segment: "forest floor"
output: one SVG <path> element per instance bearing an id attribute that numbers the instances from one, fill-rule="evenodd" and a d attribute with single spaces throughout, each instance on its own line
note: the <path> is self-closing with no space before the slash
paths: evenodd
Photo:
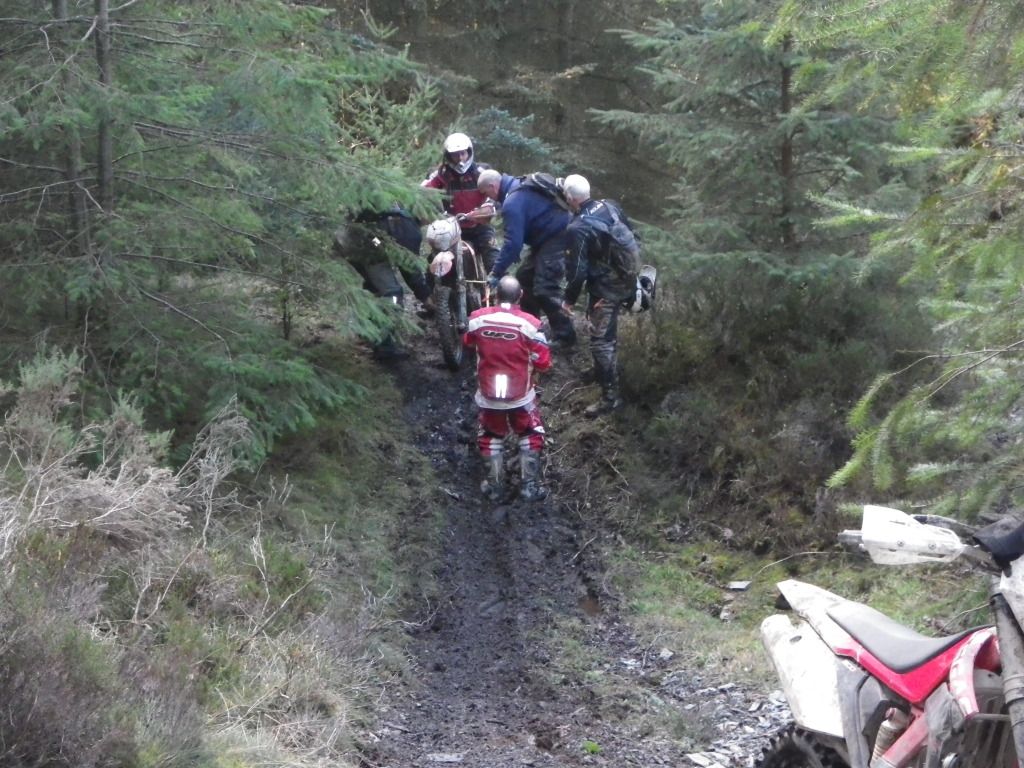
<path id="1" fill-rule="evenodd" d="M 442 546 L 436 561 L 437 604 L 409 607 L 407 645 L 413 672 L 388 685 L 379 704 L 376 728 L 365 738 L 361 760 L 367 768 L 400 768 L 452 764 L 477 768 L 512 766 L 748 766 L 789 715 L 781 695 L 690 668 L 669 650 L 638 640 L 604 575 L 600 513 L 582 519 L 559 493 L 559 452 L 549 450 L 545 477 L 552 492 L 543 502 L 494 504 L 483 501 L 479 489 L 481 471 L 475 445 L 476 413 L 471 359 L 455 374 L 445 368 L 431 328 L 409 345 L 410 358 L 387 363 L 403 395 L 410 438 L 433 464 L 440 487 L 421 492 L 441 505 Z M 589 361 L 584 337 L 572 356 L 557 355 L 552 372 L 546 377 L 542 408 L 550 436 L 549 448 L 558 444 L 559 422 L 581 418 L 579 400 L 559 394 L 582 389 L 575 381 Z M 408 530 L 422 523 L 423 510 L 409 513 Z"/>

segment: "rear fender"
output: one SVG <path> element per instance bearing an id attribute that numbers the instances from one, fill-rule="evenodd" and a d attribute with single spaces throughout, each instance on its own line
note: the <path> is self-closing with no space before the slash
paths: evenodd
<path id="1" fill-rule="evenodd" d="M 788 616 L 778 614 L 767 617 L 761 624 L 762 641 L 773 664 L 795 720 L 801 727 L 840 738 L 844 738 L 837 677 L 839 659 L 806 621 L 799 621 L 794 625 Z"/>

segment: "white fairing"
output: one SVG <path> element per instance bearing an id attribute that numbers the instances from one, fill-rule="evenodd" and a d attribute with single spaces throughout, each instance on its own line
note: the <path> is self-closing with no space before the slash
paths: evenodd
<path id="1" fill-rule="evenodd" d="M 865 505 L 863 512 L 861 544 L 875 563 L 892 565 L 935 562 L 948 562 L 960 556 L 964 549 L 964 545 L 954 531 L 921 523 L 901 511 L 879 506 Z"/>
<path id="2" fill-rule="evenodd" d="M 843 738 L 837 676 L 837 659 L 827 645 L 805 621 L 799 621 L 795 626 L 786 615 L 777 614 L 768 617 L 761 624 L 762 640 L 776 671 L 796 723 L 803 728 Z"/>
<path id="3" fill-rule="evenodd" d="M 453 250 L 461 235 L 461 229 L 457 219 L 453 218 L 439 219 L 429 224 L 426 231 L 426 239 L 429 246 L 436 251 L 444 251 Z"/>

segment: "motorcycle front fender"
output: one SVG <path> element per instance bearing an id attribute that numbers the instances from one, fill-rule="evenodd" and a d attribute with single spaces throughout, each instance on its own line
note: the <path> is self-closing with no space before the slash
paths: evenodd
<path id="1" fill-rule="evenodd" d="M 441 251 L 434 257 L 429 266 L 429 270 L 436 278 L 442 278 L 449 274 L 452 270 L 455 258 L 454 254 L 448 251 Z"/>
<path id="2" fill-rule="evenodd" d="M 838 685 L 838 660 L 829 647 L 805 621 L 792 622 L 788 616 L 778 614 L 767 617 L 761 624 L 761 637 L 797 724 L 806 729 L 844 739 Z"/>

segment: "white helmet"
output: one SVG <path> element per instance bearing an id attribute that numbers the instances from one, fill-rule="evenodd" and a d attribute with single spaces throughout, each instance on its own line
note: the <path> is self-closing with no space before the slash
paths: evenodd
<path id="1" fill-rule="evenodd" d="M 639 313 L 650 309 L 654 303 L 656 272 L 653 268 L 645 265 L 637 279 L 635 290 L 624 303 L 626 310 L 631 313 Z"/>
<path id="2" fill-rule="evenodd" d="M 452 133 L 446 139 L 443 145 L 443 162 L 459 174 L 463 174 L 472 166 L 474 159 L 474 153 L 472 141 L 465 133 Z M 469 152 L 467 158 L 461 162 L 454 161 L 451 154 L 463 151 Z"/>
<path id="3" fill-rule="evenodd" d="M 431 221 L 426 230 L 426 239 L 429 246 L 436 251 L 449 251 L 454 249 L 461 235 L 461 229 L 457 220 L 452 217 Z"/>

